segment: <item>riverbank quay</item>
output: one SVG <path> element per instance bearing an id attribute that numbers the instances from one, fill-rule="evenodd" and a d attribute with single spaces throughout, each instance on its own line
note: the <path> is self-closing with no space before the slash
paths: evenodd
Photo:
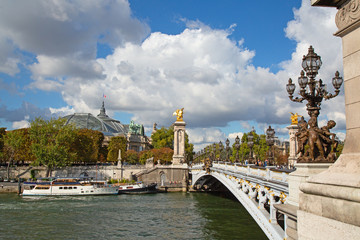
<path id="1" fill-rule="evenodd" d="M 153 164 L 153 160 L 151 158 L 151 164 L 142 165 L 118 164 L 115 165 L 107 164 L 72 166 L 53 169 L 50 174 L 50 177 L 84 177 L 96 180 L 117 180 L 126 179 L 132 181 L 140 181 L 146 184 L 152 184 L 156 183 L 160 192 L 185 192 L 189 189 L 188 174 L 188 166 L 178 166 L 157 164 Z M 1 181 L 6 179 L 9 184 L 11 180 L 13 184 L 11 187 L 7 184 L 0 191 L 1 192 L 19 192 L 19 187 L 18 183 L 28 179 L 36 179 L 45 178 L 47 173 L 47 167 L 21 166 L 12 166 L 8 168 L 4 166 L 0 166 L 0 187 L 2 182 Z"/>
<path id="2" fill-rule="evenodd" d="M 8 182 L 0 182 L 0 193 L 18 193 L 19 191 L 19 183 L 15 182 L 14 183 Z"/>

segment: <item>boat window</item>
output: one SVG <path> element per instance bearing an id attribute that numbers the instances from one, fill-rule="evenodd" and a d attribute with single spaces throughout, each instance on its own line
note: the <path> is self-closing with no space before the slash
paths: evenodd
<path id="1" fill-rule="evenodd" d="M 59 187 L 59 189 L 63 189 L 63 187 Z"/>
<path id="2" fill-rule="evenodd" d="M 64 187 L 64 189 L 68 189 L 68 187 Z"/>
<path id="3" fill-rule="evenodd" d="M 69 189 L 72 189 L 72 187 L 69 187 Z"/>
<path id="4" fill-rule="evenodd" d="M 73 187 L 73 189 L 77 189 L 77 187 Z"/>
<path id="5" fill-rule="evenodd" d="M 91 192 L 94 192 L 92 189 Z"/>
<path id="6" fill-rule="evenodd" d="M 84 193 L 84 191 L 81 191 L 81 193 Z"/>
<path id="7" fill-rule="evenodd" d="M 50 186 L 36 186 L 35 190 L 36 189 L 37 190 L 40 189 L 38 190 L 50 189 Z"/>

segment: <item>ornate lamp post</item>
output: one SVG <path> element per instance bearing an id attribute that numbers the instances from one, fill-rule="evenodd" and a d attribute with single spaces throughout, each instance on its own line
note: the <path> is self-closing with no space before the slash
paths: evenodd
<path id="1" fill-rule="evenodd" d="M 244 151 L 242 151 L 242 163 L 244 163 Z M 241 139 L 241 145 L 245 142 L 243 141 L 245 140 Z"/>
<path id="2" fill-rule="evenodd" d="M 223 144 L 220 140 L 219 145 L 219 161 L 223 160 L 222 159 L 222 155 L 224 148 Z"/>
<path id="3" fill-rule="evenodd" d="M 320 128 L 319 129 L 317 119 L 320 112 L 320 106 L 323 99 L 327 100 L 335 97 L 339 94 L 343 79 L 339 76 L 339 72 L 337 71 L 334 78 L 332 79 L 332 83 L 335 89 L 335 95 L 327 92 L 325 83 L 323 84 L 322 80 L 315 80 L 315 79 L 322 64 L 321 57 L 316 54 L 310 45 L 307 56 L 303 56 L 302 65 L 303 69 L 300 74 L 298 81 L 300 88 L 300 97 L 294 97 L 293 94 L 295 90 L 295 84 L 292 83 L 291 77 L 286 87 L 290 100 L 296 102 L 300 102 L 307 101 L 307 110 L 310 117 L 308 124 L 303 118 L 299 123 L 299 131 L 296 136 L 297 136 L 299 144 L 299 148 L 301 155 L 298 160 L 298 162 L 310 162 L 314 161 L 319 162 L 332 162 L 335 160 L 332 148 L 336 143 L 335 134 L 329 132 L 329 130 L 337 124 L 334 121 L 330 120 L 327 126 Z M 309 144 L 309 151 L 305 153 L 305 145 Z"/>
<path id="4" fill-rule="evenodd" d="M 213 156 L 212 161 L 215 161 L 216 157 L 216 145 L 217 144 L 213 143 L 212 148 L 212 154 Z"/>
<path id="5" fill-rule="evenodd" d="M 239 155 L 240 141 L 239 137 L 237 136 L 235 139 L 235 145 L 236 153 L 236 157 L 235 162 L 239 162 Z"/>
<path id="6" fill-rule="evenodd" d="M 247 142 L 249 149 L 250 147 L 250 154 L 249 161 L 250 159 L 249 163 L 253 163 L 253 152 L 252 150 L 254 145 L 253 138 L 254 140 L 253 131 L 251 131 L 248 135 L 247 137 L 248 143 Z"/>
<path id="7" fill-rule="evenodd" d="M 225 142 L 226 146 L 225 151 L 226 149 L 226 161 L 229 162 L 229 157 L 230 145 L 229 147 L 230 142 L 228 138 Z"/>
<path id="8" fill-rule="evenodd" d="M 273 165 L 274 157 L 274 156 L 271 150 L 272 150 L 272 146 L 274 145 L 275 131 L 275 130 L 271 128 L 271 126 L 269 126 L 269 127 L 266 131 L 266 142 L 269 147 L 268 160 L 269 158 L 269 165 Z"/>

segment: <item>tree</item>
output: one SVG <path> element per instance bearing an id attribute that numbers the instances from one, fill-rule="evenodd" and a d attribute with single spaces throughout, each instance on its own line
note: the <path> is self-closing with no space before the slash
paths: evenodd
<path id="1" fill-rule="evenodd" d="M 6 132 L 6 128 L 0 128 L 0 162 L 3 162 L 5 157 L 4 148 L 4 140 Z"/>
<path id="2" fill-rule="evenodd" d="M 263 161 L 265 160 L 267 156 L 267 152 L 269 148 L 266 143 L 266 135 L 263 134 L 259 135 L 254 132 L 253 133 L 253 137 L 254 135 L 253 142 L 254 144 L 252 149 L 254 157 L 255 157 L 260 160 Z M 242 137 L 240 146 L 239 151 L 239 160 L 241 161 L 249 158 L 250 156 L 250 149 L 248 146 L 248 142 L 247 138 L 249 134 L 250 133 L 244 133 Z M 233 151 L 233 155 L 230 159 L 235 160 L 236 154 L 235 142 L 232 147 Z"/>
<path id="3" fill-rule="evenodd" d="M 193 144 L 189 142 L 189 138 L 187 133 L 185 133 L 185 148 L 186 158 L 185 160 L 188 164 L 193 161 L 194 151 L 194 146 Z"/>
<path id="4" fill-rule="evenodd" d="M 112 137 L 110 141 L 108 146 L 108 150 L 107 161 L 112 162 L 117 162 L 119 157 L 119 150 L 121 150 L 121 155 L 122 161 L 126 161 L 126 155 L 127 141 L 125 137 L 121 136 L 116 136 L 118 137 Z"/>
<path id="5" fill-rule="evenodd" d="M 140 152 L 139 160 L 140 164 L 145 164 L 147 159 L 154 157 L 154 153 L 150 150 L 146 150 L 148 151 L 144 151 Z"/>
<path id="6" fill-rule="evenodd" d="M 126 161 L 131 164 L 135 164 L 139 163 L 139 153 L 133 150 L 128 150 L 126 153 Z"/>
<path id="7" fill-rule="evenodd" d="M 76 162 L 81 163 L 95 163 L 100 160 L 100 156 L 104 135 L 100 132 L 95 130 L 87 129 L 80 129 L 76 131 L 76 138 L 74 143 L 72 147 L 73 150 L 76 154 Z"/>
<path id="8" fill-rule="evenodd" d="M 173 126 L 172 126 L 168 128 L 162 127 L 162 128 L 157 130 L 156 132 L 151 135 L 153 147 L 158 149 L 160 148 L 167 147 L 171 149 L 174 149 L 173 143 L 174 141 L 174 131 Z"/>
<path id="9" fill-rule="evenodd" d="M 29 163 L 34 161 L 36 157 L 32 154 L 31 147 L 31 143 L 30 138 L 28 133 L 28 129 L 22 128 L 24 129 L 20 129 L 9 131 L 7 131 L 4 137 L 3 157 L 8 160 L 7 173 L 9 179 L 9 169 L 12 163 L 15 162 L 24 164 L 25 162 Z"/>
<path id="10" fill-rule="evenodd" d="M 71 125 L 65 125 L 66 120 L 61 118 L 57 119 L 43 120 L 45 119 L 37 118 L 31 122 L 29 132 L 32 143 L 31 147 L 32 151 L 36 158 L 33 164 L 36 166 L 43 165 L 47 167 L 47 176 L 49 176 L 52 170 L 56 167 L 60 167 L 70 165 L 75 160 L 76 154 L 70 151 L 76 137 L 75 127 Z"/>

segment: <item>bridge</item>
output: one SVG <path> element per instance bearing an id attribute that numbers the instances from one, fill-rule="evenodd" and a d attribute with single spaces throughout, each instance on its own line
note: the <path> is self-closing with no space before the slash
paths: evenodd
<path id="1" fill-rule="evenodd" d="M 213 191 L 226 190 L 230 191 L 245 208 L 257 223 L 269 239 L 286 239 L 286 216 L 276 211 L 274 204 L 285 204 L 289 193 L 288 186 L 288 176 L 291 171 L 287 170 L 279 170 L 272 167 L 257 167 L 253 165 L 242 165 L 219 161 L 214 162 L 209 166 L 202 164 L 196 164 L 190 167 L 191 180 L 193 190 L 200 191 Z"/>

